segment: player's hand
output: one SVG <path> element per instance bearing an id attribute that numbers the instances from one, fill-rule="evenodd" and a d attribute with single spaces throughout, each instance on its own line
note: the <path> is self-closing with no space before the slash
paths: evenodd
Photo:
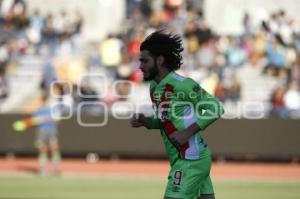
<path id="1" fill-rule="evenodd" d="M 184 144 L 188 142 L 189 136 L 190 138 L 189 134 L 183 131 L 179 132 L 180 131 L 176 131 L 170 135 L 170 138 L 173 143 L 177 148 L 181 148 Z"/>
<path id="2" fill-rule="evenodd" d="M 144 114 L 140 113 L 136 113 L 138 114 L 134 114 L 130 122 L 132 127 L 137 128 L 143 126 L 144 126 L 144 122 L 145 118 Z"/>
<path id="3" fill-rule="evenodd" d="M 196 123 L 194 123 L 187 128 L 182 131 L 176 131 L 170 135 L 170 139 L 174 144 L 176 147 L 180 148 L 185 144 L 187 143 L 190 137 L 201 130 L 200 126 Z"/>

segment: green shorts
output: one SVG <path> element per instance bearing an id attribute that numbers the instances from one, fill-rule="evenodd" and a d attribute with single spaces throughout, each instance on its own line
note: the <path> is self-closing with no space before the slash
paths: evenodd
<path id="1" fill-rule="evenodd" d="M 168 183 L 165 192 L 165 197 L 168 197 L 182 199 L 195 199 L 204 194 L 213 194 L 214 192 L 212 184 L 210 177 L 211 161 L 211 157 L 209 156 L 199 160 L 186 160 L 178 159 L 171 168 L 168 178 Z"/>

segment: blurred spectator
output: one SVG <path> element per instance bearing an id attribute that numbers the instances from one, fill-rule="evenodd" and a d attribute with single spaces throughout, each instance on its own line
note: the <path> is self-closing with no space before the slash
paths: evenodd
<path id="1" fill-rule="evenodd" d="M 247 12 L 244 14 L 243 21 L 244 35 L 248 36 L 252 36 L 253 34 L 253 29 L 254 31 L 252 24 L 251 18 L 248 12 Z"/>
<path id="2" fill-rule="evenodd" d="M 187 21 L 188 20 L 187 17 L 186 13 L 184 12 L 182 8 L 177 8 L 174 12 L 173 17 L 169 23 L 169 27 L 172 32 L 177 32 L 175 33 L 183 34 L 183 32 L 185 28 Z"/>
<path id="3" fill-rule="evenodd" d="M 43 16 L 40 15 L 40 11 L 37 9 L 35 10 L 34 10 L 33 14 L 30 18 L 30 26 L 27 32 L 28 38 L 30 41 L 34 46 L 34 50 L 36 54 L 39 54 L 41 49 L 40 49 L 42 41 L 42 32 L 44 29 L 45 24 L 45 20 Z"/>
<path id="4" fill-rule="evenodd" d="M 271 40 L 267 46 L 267 51 L 268 63 L 269 65 L 273 65 L 277 68 L 281 68 L 284 67 L 285 63 L 285 52 L 283 47 L 280 43 L 278 39 L 274 38 L 272 41 Z"/>
<path id="5" fill-rule="evenodd" d="M 294 117 L 297 118 L 300 116 L 300 101 L 299 86 L 293 83 L 291 84 L 290 84 L 288 89 L 284 97 L 284 103 L 288 113 L 288 116 L 294 118 Z"/>
<path id="6" fill-rule="evenodd" d="M 246 55 L 242 48 L 238 47 L 240 46 L 238 39 L 238 38 L 233 37 L 229 37 L 229 45 L 225 53 L 228 61 L 228 64 L 231 66 L 235 66 L 235 67 L 239 66 L 245 62 L 246 60 Z"/>
<path id="7" fill-rule="evenodd" d="M 195 32 L 196 28 L 196 23 L 193 21 L 189 21 L 186 26 L 185 29 L 184 35 L 187 40 L 186 43 L 186 49 L 189 54 L 194 54 L 198 51 L 200 46 L 198 40 L 198 38 Z"/>
<path id="8" fill-rule="evenodd" d="M 201 48 L 198 51 L 196 55 L 196 60 L 197 68 L 199 67 L 204 68 L 208 68 L 208 69 L 214 66 L 216 57 L 216 49 L 215 51 L 214 47 L 210 41 L 209 43 L 203 44 Z"/>
<path id="9" fill-rule="evenodd" d="M 227 92 L 228 98 L 231 101 L 235 103 L 237 103 L 240 99 L 241 86 L 237 79 L 234 77 L 232 82 L 231 83 L 230 87 L 229 87 Z"/>
<path id="10" fill-rule="evenodd" d="M 13 15 L 21 13 L 25 11 L 27 7 L 26 4 L 24 0 L 3 0 L 0 2 L 1 10 L 1 15 L 5 17 L 13 13 Z"/>
<path id="11" fill-rule="evenodd" d="M 60 37 L 65 34 L 68 34 L 70 31 L 70 27 L 71 25 L 69 20 L 70 20 L 65 10 L 61 10 L 59 14 L 53 18 L 53 25 L 52 23 L 53 28 L 56 33 Z"/>
<path id="12" fill-rule="evenodd" d="M 0 102 L 6 98 L 7 98 L 9 90 L 8 92 L 8 84 L 5 74 L 5 69 L 4 67 L 0 67 Z"/>
<path id="13" fill-rule="evenodd" d="M 40 34 L 43 29 L 45 24 L 45 20 L 43 16 L 41 16 L 40 11 L 39 9 L 35 9 L 33 12 L 33 14 L 30 18 L 30 27 L 34 29 L 38 32 L 39 32 Z"/>
<path id="14" fill-rule="evenodd" d="M 54 22 L 53 15 L 50 13 L 48 13 L 46 17 L 46 19 L 44 29 L 42 33 L 42 43 L 46 48 L 48 53 L 52 55 L 55 53 L 58 43 L 58 39 L 54 29 Z"/>
<path id="15" fill-rule="evenodd" d="M 115 36 L 111 34 L 109 34 L 101 43 L 99 49 L 102 63 L 105 67 L 110 73 L 110 75 L 114 78 L 116 77 L 116 73 L 118 65 L 121 63 L 122 56 L 121 53 L 122 45 L 122 41 L 118 38 Z"/>
<path id="16" fill-rule="evenodd" d="M 214 94 L 216 89 L 218 85 L 219 79 L 218 75 L 212 70 L 210 70 L 208 74 L 207 75 L 207 76 L 202 83 L 203 89 L 204 87 L 206 91 L 211 94 Z"/>
<path id="17" fill-rule="evenodd" d="M 286 92 L 286 88 L 283 86 L 278 86 L 273 92 L 271 98 L 271 104 L 272 108 L 270 114 L 271 116 L 285 118 L 287 117 L 287 109 L 285 107 L 284 101 L 284 97 Z"/>
<path id="18" fill-rule="evenodd" d="M 117 71 L 117 79 L 126 80 L 127 80 L 131 77 L 130 76 L 133 72 L 134 61 L 128 56 L 130 55 L 124 54 L 122 63 L 121 64 L 118 68 Z"/>
<path id="19" fill-rule="evenodd" d="M 26 9 L 21 7 L 23 6 L 18 4 L 20 3 L 18 3 L 15 8 L 15 10 L 14 15 L 12 19 L 17 31 L 21 31 L 25 29 L 29 24 L 29 19 L 27 15 Z"/>
<path id="20" fill-rule="evenodd" d="M 6 74 L 7 67 L 9 60 L 9 56 L 7 48 L 7 46 L 4 42 L 3 45 L 0 46 L 0 105 L 2 101 L 8 97 L 9 91 L 8 82 Z"/>
<path id="21" fill-rule="evenodd" d="M 250 59 L 248 58 L 250 57 L 253 52 L 254 54 L 255 49 L 254 48 L 254 41 L 253 37 L 248 35 L 244 35 L 243 37 L 242 35 L 241 42 L 241 46 L 246 55 L 246 58 Z"/>
<path id="22" fill-rule="evenodd" d="M 289 79 L 289 83 L 293 83 L 297 85 L 300 85 L 300 54 L 297 54 L 295 59 L 293 63 L 291 63 L 291 65 L 290 70 L 288 76 L 289 74 L 288 81 Z"/>
<path id="23" fill-rule="evenodd" d="M 263 78 L 263 76 L 261 75 L 264 68 L 264 61 L 262 57 L 261 57 L 257 54 L 253 53 L 250 57 L 250 60 L 242 65 L 237 72 L 237 79 L 241 84 L 241 100 L 243 103 L 262 102 L 264 101 L 262 100 L 267 100 L 269 99 L 265 99 L 265 93 L 267 89 L 269 89 L 268 83 L 268 79 Z"/>
<path id="24" fill-rule="evenodd" d="M 74 35 L 80 35 L 82 29 L 83 23 L 83 16 L 79 9 L 75 9 L 71 17 L 71 34 Z"/>
<path id="25" fill-rule="evenodd" d="M 127 44 L 127 49 L 128 57 L 137 57 L 139 53 L 139 50 L 142 38 L 143 35 L 139 32 L 138 32 L 134 34 L 129 39 L 129 40 Z"/>
<path id="26" fill-rule="evenodd" d="M 213 35 L 211 30 L 203 19 L 201 19 L 198 26 L 195 31 L 195 33 L 197 37 L 200 44 L 201 45 L 206 43 L 207 42 L 211 39 Z"/>
<path id="27" fill-rule="evenodd" d="M 49 91 L 51 86 L 51 83 L 54 83 L 57 79 L 56 72 L 54 68 L 53 57 L 48 57 L 45 61 L 44 66 L 43 64 L 43 69 L 42 80 L 40 85 L 41 89 L 45 92 Z"/>
<path id="28" fill-rule="evenodd" d="M 219 81 L 215 89 L 214 94 L 220 101 L 224 103 L 226 101 L 227 97 L 226 94 L 227 96 L 226 90 L 222 83 Z"/>

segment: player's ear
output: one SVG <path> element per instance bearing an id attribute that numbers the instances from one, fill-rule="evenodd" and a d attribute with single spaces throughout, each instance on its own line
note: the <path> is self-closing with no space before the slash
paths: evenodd
<path id="1" fill-rule="evenodd" d="M 158 56 L 156 60 L 156 64 L 159 66 L 163 65 L 164 61 L 164 57 L 162 56 Z"/>

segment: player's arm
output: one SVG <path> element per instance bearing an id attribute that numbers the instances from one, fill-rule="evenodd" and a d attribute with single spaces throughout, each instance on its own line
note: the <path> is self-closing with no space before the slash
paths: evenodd
<path id="1" fill-rule="evenodd" d="M 57 121 L 52 118 L 53 117 L 36 116 L 32 116 L 34 117 L 27 118 L 20 120 L 15 121 L 13 124 L 13 129 L 16 131 L 24 131 L 29 128 L 32 127 L 36 126 L 42 123 L 49 122 L 54 122 Z"/>
<path id="2" fill-rule="evenodd" d="M 218 100 L 209 94 L 194 81 L 189 78 L 183 85 L 181 89 L 185 94 L 185 101 L 190 102 L 193 106 L 194 111 L 197 117 L 196 122 L 191 125 L 187 128 L 182 131 L 173 133 L 170 137 L 173 142 L 177 145 L 180 146 L 186 143 L 191 136 L 198 132 L 207 128 L 211 124 L 215 121 L 220 118 L 224 111 L 223 107 Z"/>
<path id="3" fill-rule="evenodd" d="M 144 114 L 140 113 L 139 114 L 135 114 L 131 120 L 131 123 L 132 127 L 137 128 L 143 126 L 147 128 L 148 129 L 159 129 L 160 127 L 160 123 L 158 119 L 154 116 L 150 117 L 145 117 Z"/>
<path id="4" fill-rule="evenodd" d="M 198 133 L 201 129 L 199 125 L 195 122 L 187 128 L 182 131 L 177 131 L 171 134 L 170 137 L 170 138 L 175 145 L 179 148 L 188 141 L 190 137 L 196 133 Z"/>
<path id="5" fill-rule="evenodd" d="M 206 129 L 206 128 L 222 116 L 224 112 L 224 109 L 220 102 L 214 97 L 208 93 L 203 88 L 202 89 L 198 83 L 194 82 L 192 89 L 191 87 L 189 98 L 194 106 L 194 109 L 197 116 L 197 123 L 201 129 L 202 130 Z"/>

